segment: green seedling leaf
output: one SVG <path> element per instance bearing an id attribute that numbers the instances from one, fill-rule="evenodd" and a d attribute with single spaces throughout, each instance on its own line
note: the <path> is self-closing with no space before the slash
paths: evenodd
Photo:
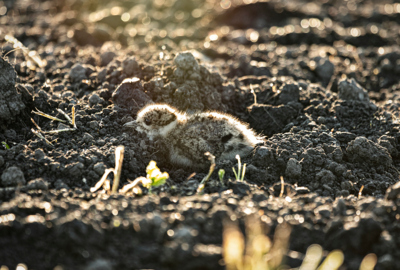
<path id="1" fill-rule="evenodd" d="M 220 169 L 218 172 L 218 175 L 221 182 L 223 182 L 224 177 L 225 173 L 225 170 L 224 169 Z"/>
<path id="2" fill-rule="evenodd" d="M 237 174 L 235 169 L 233 166 L 232 169 L 234 173 L 236 181 L 240 180 L 239 179 L 238 174 Z"/>
<path id="3" fill-rule="evenodd" d="M 128 192 L 132 192 L 137 195 L 141 195 L 142 191 L 138 185 L 140 183 L 149 190 L 150 194 L 152 187 L 156 187 L 164 184 L 169 177 L 168 173 L 166 172 L 161 173 L 160 169 L 156 166 L 156 162 L 150 160 L 150 162 L 146 169 L 147 177 L 138 177 L 132 182 L 126 185 L 121 189 L 118 192 L 122 194 L 127 194 Z M 96 183 L 95 187 L 91 188 L 91 192 L 95 192 L 102 186 L 109 194 L 111 190 L 112 195 L 113 194 L 117 193 L 121 172 L 124 155 L 124 146 L 118 146 L 115 153 L 116 157 L 116 162 L 114 170 L 111 168 L 106 170 L 101 180 L 97 183 Z M 110 187 L 110 182 L 107 178 L 108 174 L 112 172 L 114 173 L 114 179 L 112 189 Z"/>
<path id="4" fill-rule="evenodd" d="M 156 186 L 155 187 L 165 184 L 166 181 L 169 177 L 168 173 L 165 172 L 161 174 L 156 177 L 153 181 L 152 186 Z"/>
<path id="5" fill-rule="evenodd" d="M 241 178 L 241 181 L 245 180 L 244 179 L 246 168 L 246 162 L 243 166 Z"/>
<path id="6" fill-rule="evenodd" d="M 169 176 L 167 172 L 161 173 L 160 169 L 156 166 L 156 162 L 154 161 L 150 161 L 150 162 L 146 169 L 147 176 L 145 177 L 150 180 L 149 185 L 148 183 L 149 187 L 156 187 L 161 185 L 164 184 L 169 177 Z"/>
<path id="7" fill-rule="evenodd" d="M 239 180 L 239 178 L 241 175 L 241 168 L 242 170 L 241 160 L 239 155 L 236 155 L 236 159 L 238 160 L 238 170 L 236 180 Z M 235 175 L 236 177 L 236 174 Z"/>
<path id="8" fill-rule="evenodd" d="M 2 144 L 7 150 L 10 149 L 9 145 L 5 142 L 3 140 Z"/>
<path id="9" fill-rule="evenodd" d="M 232 171 L 233 170 L 235 177 L 236 181 L 243 181 L 244 179 L 246 168 L 246 164 L 245 164 L 242 166 L 241 160 L 239 155 L 236 155 L 236 159 L 238 160 L 238 169 L 237 173 L 234 167 L 232 167 Z"/>

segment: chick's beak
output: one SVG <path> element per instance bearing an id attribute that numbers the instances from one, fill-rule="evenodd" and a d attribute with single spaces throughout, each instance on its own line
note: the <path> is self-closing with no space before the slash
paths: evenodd
<path id="1" fill-rule="evenodd" d="M 128 122 L 123 125 L 124 127 L 135 128 L 137 127 L 137 123 L 134 119 L 134 121 Z"/>

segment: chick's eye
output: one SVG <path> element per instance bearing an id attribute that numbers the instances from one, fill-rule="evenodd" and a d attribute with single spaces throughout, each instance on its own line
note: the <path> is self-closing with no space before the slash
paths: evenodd
<path id="1" fill-rule="evenodd" d="M 151 119 L 147 118 L 145 118 L 144 121 L 146 125 L 151 125 L 152 122 Z"/>

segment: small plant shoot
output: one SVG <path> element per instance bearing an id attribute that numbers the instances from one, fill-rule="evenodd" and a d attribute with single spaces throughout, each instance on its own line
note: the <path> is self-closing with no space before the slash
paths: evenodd
<path id="1" fill-rule="evenodd" d="M 246 163 L 245 163 L 242 168 L 241 160 L 239 155 L 236 155 L 236 159 L 238 160 L 238 171 L 237 173 L 234 167 L 232 167 L 232 171 L 233 170 L 235 177 L 236 181 L 243 181 L 246 169 Z"/>

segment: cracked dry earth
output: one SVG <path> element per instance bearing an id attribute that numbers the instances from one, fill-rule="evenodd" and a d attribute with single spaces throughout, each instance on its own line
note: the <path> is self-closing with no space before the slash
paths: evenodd
<path id="1" fill-rule="evenodd" d="M 284 263 L 288 269 L 299 267 L 310 244 L 320 244 L 325 251 L 340 249 L 345 254 L 342 269 L 357 269 L 365 255 L 373 252 L 377 257 L 376 269 L 400 269 L 400 214 L 399 203 L 400 135 L 399 131 L 400 81 L 400 4 L 393 1 L 326 0 L 322 1 L 214 1 L 188 0 L 86 1 L 0 0 L 0 142 L 0 264 L 14 270 L 21 262 L 29 269 L 225 269 L 222 253 L 223 221 L 235 219 L 244 233 L 247 216 L 256 216 L 272 236 L 279 222 L 290 224 L 292 230 Z M 141 107 L 152 102 L 168 103 L 186 112 L 216 110 L 234 115 L 268 139 L 250 155 L 241 159 L 247 166 L 244 182 L 236 181 L 232 169 L 237 167 L 237 161 L 219 161 L 202 195 L 195 194 L 197 187 L 207 172 L 178 167 L 168 163 L 166 142 L 150 140 L 143 134 L 122 125 L 134 120 Z M 125 146 L 120 187 L 145 174 L 146 165 L 152 160 L 171 176 L 166 184 L 140 196 L 108 195 L 101 191 L 89 192 L 107 168 L 114 168 L 115 149 L 119 144 Z M 31 112 L 37 110 L 65 120 L 59 109 L 70 115 L 74 107 L 76 115 L 76 130 L 44 135 L 50 144 L 31 131 L 39 129 L 32 123 L 31 117 L 43 131 L 72 128 L 69 124 L 50 120 Z M 222 182 L 216 174 L 220 168 L 226 171 Z M 284 179 L 285 193 L 281 197 L 281 175 Z"/>

